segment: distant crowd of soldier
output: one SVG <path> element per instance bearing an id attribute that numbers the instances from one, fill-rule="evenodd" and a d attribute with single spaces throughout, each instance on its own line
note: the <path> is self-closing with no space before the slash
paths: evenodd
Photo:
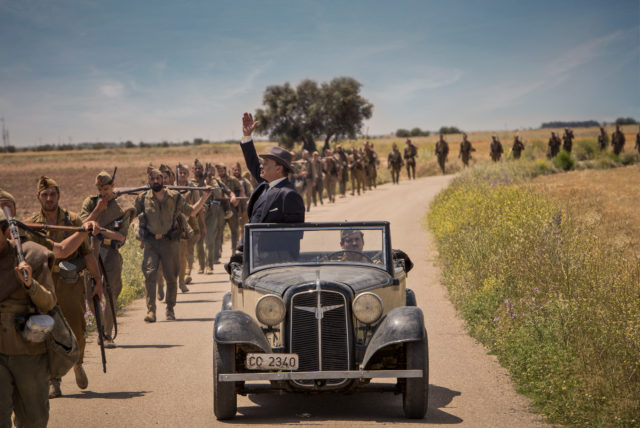
<path id="1" fill-rule="evenodd" d="M 575 137 L 573 130 L 565 128 L 562 140 L 555 132 L 551 132 L 551 136 L 548 142 L 546 155 L 548 159 L 554 159 L 562 149 L 570 154 L 572 150 Z M 449 151 L 449 144 L 445 141 L 444 137 L 441 133 L 435 147 L 435 153 L 439 167 L 444 175 L 446 162 Z M 458 156 L 461 160 L 464 166 L 467 167 L 471 158 L 471 153 L 476 150 L 469 141 L 466 134 L 462 134 L 462 139 Z M 620 130 L 620 126 L 616 124 L 616 128 L 611 137 L 612 153 L 618 155 L 624 150 L 625 140 L 625 134 Z M 492 140 L 489 147 L 491 160 L 494 162 L 500 161 L 504 151 L 503 145 L 497 136 L 491 136 Z M 515 135 L 511 149 L 511 153 L 514 159 L 519 159 L 525 148 L 524 143 L 519 135 Z M 600 134 L 597 139 L 598 145 L 601 151 L 606 151 L 609 143 L 608 137 L 603 127 L 600 127 Z M 635 148 L 640 154 L 640 132 L 637 133 Z"/>
<path id="2" fill-rule="evenodd" d="M 324 204 L 324 191 L 330 203 L 335 202 L 337 193 L 342 197 L 346 197 L 348 183 L 351 182 L 351 195 L 357 195 L 376 188 L 378 176 L 377 170 L 380 165 L 380 161 L 372 143 L 365 141 L 361 147 L 355 147 L 349 151 L 343 149 L 341 145 L 336 146 L 335 151 L 330 149 L 325 150 L 322 157 L 318 151 L 311 154 L 306 150 L 302 150 L 297 161 L 293 161 L 294 169 L 291 174 L 291 179 L 297 191 L 305 198 L 306 211 L 310 211 L 311 205 Z M 398 183 L 400 170 L 406 165 L 408 178 L 415 178 L 415 169 L 417 153 L 417 148 L 411 141 L 407 140 L 404 155 L 399 152 L 396 144 L 393 145 L 393 151 L 388 155 L 387 166 L 391 171 L 393 182 Z"/>

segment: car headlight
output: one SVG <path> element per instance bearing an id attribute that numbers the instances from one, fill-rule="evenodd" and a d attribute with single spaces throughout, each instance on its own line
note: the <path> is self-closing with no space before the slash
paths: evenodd
<path id="1" fill-rule="evenodd" d="M 379 320 L 383 312 L 383 305 L 380 297 L 373 293 L 366 292 L 357 296 L 352 303 L 353 312 L 357 320 L 365 324 L 371 324 Z"/>
<path id="2" fill-rule="evenodd" d="M 262 297 L 258 300 L 255 311 L 257 319 L 262 323 L 271 326 L 277 325 L 284 319 L 285 313 L 285 306 L 283 300 L 277 295 L 270 294 Z"/>

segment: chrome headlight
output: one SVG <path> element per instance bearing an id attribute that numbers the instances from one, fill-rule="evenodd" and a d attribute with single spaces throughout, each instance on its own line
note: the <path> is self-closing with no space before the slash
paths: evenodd
<path id="1" fill-rule="evenodd" d="M 283 300 L 277 295 L 270 294 L 262 297 L 258 300 L 255 311 L 257 319 L 262 323 L 271 326 L 277 325 L 284 319 L 285 313 L 285 306 Z"/>
<path id="2" fill-rule="evenodd" d="M 379 320 L 383 312 L 383 304 L 379 296 L 370 292 L 366 292 L 357 296 L 352 303 L 353 312 L 357 320 L 365 324 L 371 324 Z"/>

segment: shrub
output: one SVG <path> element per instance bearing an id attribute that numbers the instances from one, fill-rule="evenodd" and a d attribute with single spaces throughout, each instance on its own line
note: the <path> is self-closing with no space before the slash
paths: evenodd
<path id="1" fill-rule="evenodd" d="M 567 151 L 561 150 L 558 154 L 553 160 L 553 163 L 556 168 L 566 171 L 571 170 L 575 168 L 575 161 Z"/>
<path id="2" fill-rule="evenodd" d="M 575 145 L 574 151 L 574 155 L 576 159 L 581 161 L 596 158 L 600 152 L 598 144 L 596 140 L 578 140 Z"/>

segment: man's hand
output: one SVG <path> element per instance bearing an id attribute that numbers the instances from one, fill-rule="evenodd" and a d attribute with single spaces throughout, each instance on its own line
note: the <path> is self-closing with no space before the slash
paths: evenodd
<path id="1" fill-rule="evenodd" d="M 18 279 L 26 288 L 30 288 L 32 284 L 32 269 L 30 265 L 25 261 L 19 263 L 19 265 L 15 267 L 15 272 Z M 26 272 L 27 276 L 26 282 L 22 272 Z"/>
<path id="2" fill-rule="evenodd" d="M 235 194 L 233 193 L 232 192 L 230 198 L 230 202 L 233 206 L 237 207 L 239 203 L 239 202 L 236 198 Z"/>
<path id="3" fill-rule="evenodd" d="M 99 277 L 98 278 L 94 278 L 95 280 L 95 284 L 91 297 L 95 296 L 97 295 L 101 301 L 103 294 L 103 290 L 102 279 L 103 278 Z"/>
<path id="4" fill-rule="evenodd" d="M 243 132 L 243 136 L 248 137 L 250 137 L 255 128 L 258 126 L 259 122 L 253 120 L 253 118 L 251 113 L 247 113 L 245 112 L 242 119 L 243 127 L 242 126 Z"/>
<path id="5" fill-rule="evenodd" d="M 200 233 L 196 233 L 194 236 L 194 241 L 199 241 L 201 236 Z"/>
<path id="6" fill-rule="evenodd" d="M 101 226 L 95 221 L 91 220 L 83 223 L 82 226 L 86 231 L 90 231 L 94 236 L 100 233 Z"/>
<path id="7" fill-rule="evenodd" d="M 98 213 L 102 212 L 107 208 L 109 201 L 105 200 L 107 199 L 103 197 L 99 197 L 95 209 Z"/>

